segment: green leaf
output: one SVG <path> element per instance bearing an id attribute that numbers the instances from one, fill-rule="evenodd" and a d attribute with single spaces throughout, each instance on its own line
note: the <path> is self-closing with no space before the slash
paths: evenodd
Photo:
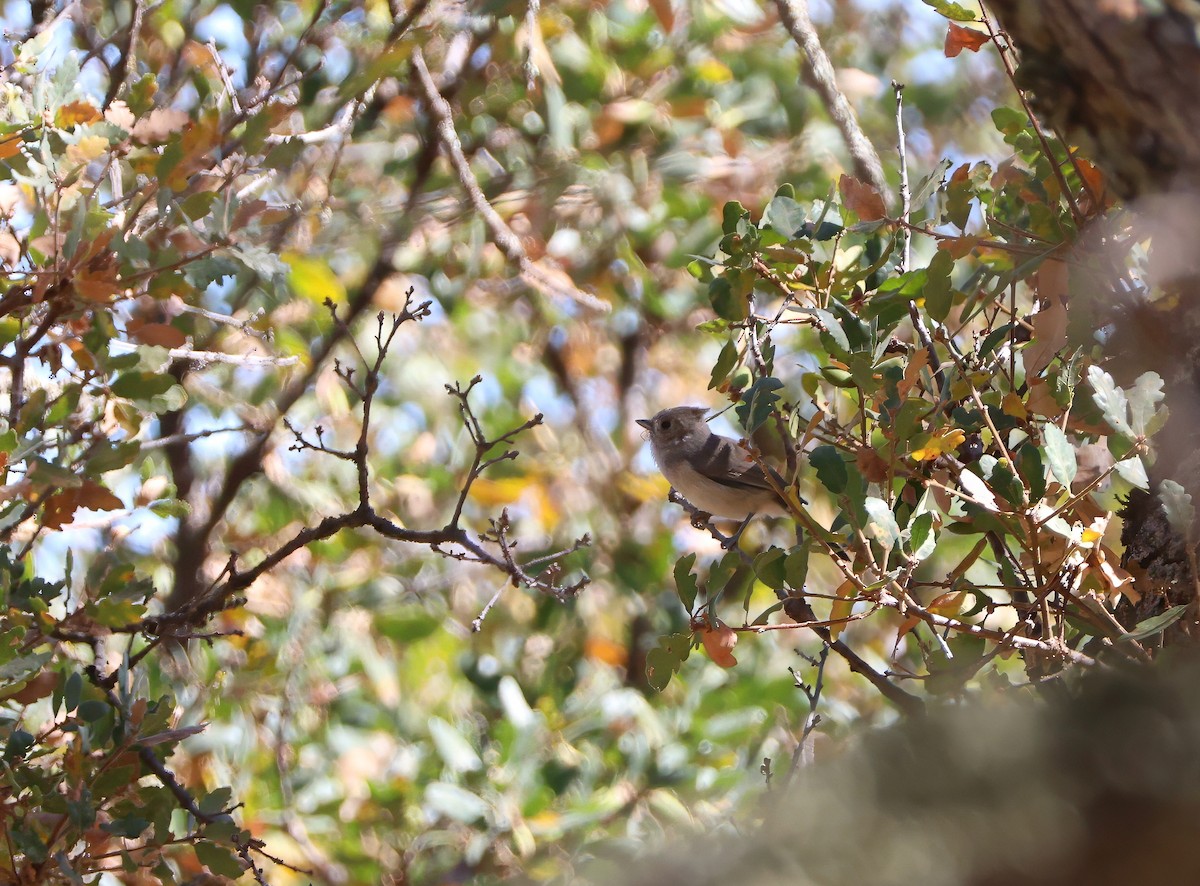
<path id="1" fill-rule="evenodd" d="M 1181 485 L 1170 479 L 1159 482 L 1159 497 L 1163 504 L 1169 524 L 1179 534 L 1186 538 L 1190 538 L 1195 512 L 1191 495 L 1187 493 Z"/>
<path id="2" fill-rule="evenodd" d="M 876 541 L 888 552 L 898 544 L 900 539 L 900 530 L 892 511 L 886 502 L 878 498 L 868 496 L 864 501 L 863 505 L 869 520 L 864 529 L 867 535 Z"/>
<path id="3" fill-rule="evenodd" d="M 952 165 L 952 161 L 948 159 L 942 159 L 934 167 L 932 171 L 919 182 L 913 190 L 913 195 L 911 199 L 911 205 L 915 208 L 921 208 L 932 194 L 940 185 L 946 173 Z"/>
<path id="4" fill-rule="evenodd" d="M 691 572 L 697 557 L 694 551 L 684 556 L 677 561 L 674 568 L 674 578 L 678 595 L 685 610 L 690 614 L 693 609 L 698 590 L 697 585 L 697 576 Z"/>
<path id="5" fill-rule="evenodd" d="M 1046 471 L 1041 450 L 1037 447 L 1032 445 L 1023 445 L 1017 458 L 1017 468 L 1032 501 L 1040 500 L 1045 494 L 1046 488 Z"/>
<path id="6" fill-rule="evenodd" d="M 103 830 L 115 836 L 124 837 L 131 839 L 136 838 L 149 828 L 151 822 L 134 813 L 100 825 Z"/>
<path id="7" fill-rule="evenodd" d="M 848 470 L 844 459 L 839 451 L 833 445 L 823 445 L 814 448 L 809 457 L 809 463 L 815 470 L 819 481 L 832 493 L 836 495 L 841 493 L 846 487 L 848 479 Z"/>
<path id="8" fill-rule="evenodd" d="M 175 380 L 171 375 L 164 373 L 136 372 L 130 372 L 120 375 L 110 386 L 112 393 L 123 398 L 135 400 L 146 400 L 165 393 L 175 384 Z"/>
<path id="9" fill-rule="evenodd" d="M 77 708 L 80 702 L 80 698 L 82 687 L 82 676 L 77 672 L 72 672 L 68 677 L 64 686 L 63 696 L 64 710 L 69 712 Z"/>
<path id="10" fill-rule="evenodd" d="M 783 389 L 783 383 L 774 377 L 765 377 L 756 380 L 749 390 L 743 393 L 741 401 L 737 405 L 735 410 L 743 427 L 748 434 L 752 434 L 767 421 L 780 398 L 776 391 Z"/>
<path id="11" fill-rule="evenodd" d="M 1162 613 L 1139 622 L 1133 631 L 1117 638 L 1117 642 L 1130 642 L 1139 641 L 1158 634 L 1182 617 L 1188 608 L 1188 604 L 1175 606 Z"/>
<path id="12" fill-rule="evenodd" d="M 436 750 L 448 768 L 456 773 L 480 771 L 484 766 L 478 754 L 464 736 L 446 721 L 438 717 L 430 717 L 429 728 Z"/>
<path id="13" fill-rule="evenodd" d="M 803 589 L 806 581 L 809 563 L 809 548 L 805 545 L 797 545 L 790 550 L 785 560 L 785 576 L 787 586 L 798 591 Z"/>
<path id="14" fill-rule="evenodd" d="M 842 325 L 831 312 L 820 309 L 816 309 L 811 312 L 819 319 L 822 328 L 844 352 L 849 353 L 851 346 L 846 332 Z"/>
<path id="15" fill-rule="evenodd" d="M 89 699 L 79 703 L 77 714 L 79 718 L 85 722 L 94 722 L 98 721 L 106 715 L 110 709 L 106 702 L 95 699 Z"/>
<path id="16" fill-rule="evenodd" d="M 935 539 L 932 532 L 933 516 L 932 512 L 924 512 L 913 518 L 909 531 L 909 546 L 915 559 L 923 560 L 933 553 Z"/>
<path id="17" fill-rule="evenodd" d="M 926 312 L 937 322 L 943 322 L 948 315 L 953 302 L 953 290 L 951 284 L 951 272 L 954 266 L 954 259 L 948 251 L 938 249 L 935 253 L 927 269 L 927 280 L 923 290 Z"/>
<path id="18" fill-rule="evenodd" d="M 923 2 L 948 19 L 955 21 L 976 21 L 976 16 L 975 12 L 952 0 L 923 0 Z"/>
<path id="19" fill-rule="evenodd" d="M 12 732 L 6 743 L 3 755 L 5 761 L 10 762 L 20 759 L 35 745 L 35 737 L 25 730 L 17 729 Z"/>
<path id="20" fill-rule="evenodd" d="M 1128 403 L 1125 391 L 1118 387 L 1110 375 L 1099 367 L 1093 365 L 1088 367 L 1087 374 L 1089 383 L 1093 390 L 1093 400 L 1100 409 L 1105 420 L 1111 428 L 1119 433 L 1131 438 L 1136 436 L 1127 419 Z"/>
<path id="21" fill-rule="evenodd" d="M 724 382 L 737 361 L 738 351 L 734 340 L 730 339 L 723 347 L 713 368 L 708 386 L 710 390 L 716 388 Z"/>
<path id="22" fill-rule="evenodd" d="M 0 666 L 0 683 L 17 683 L 25 680 L 42 670 L 43 666 L 52 658 L 53 654 L 49 651 L 22 656 L 8 661 Z"/>
<path id="23" fill-rule="evenodd" d="M 432 811 L 465 824 L 471 824 L 485 817 L 490 809 L 489 804 L 477 795 L 459 786 L 444 782 L 434 782 L 427 785 L 424 796 L 425 805 Z"/>
<path id="24" fill-rule="evenodd" d="M 681 665 L 681 661 L 667 650 L 659 646 L 647 652 L 646 663 L 646 676 L 648 684 L 657 691 L 662 691 L 669 683 L 671 676 L 676 673 Z"/>
<path id="25" fill-rule="evenodd" d="M 1047 422 L 1042 433 L 1047 463 L 1052 474 L 1059 483 L 1069 490 L 1077 472 L 1077 460 L 1075 450 L 1067 436 L 1057 425 Z"/>
<path id="26" fill-rule="evenodd" d="M 1115 472 L 1133 486 L 1149 492 L 1149 481 L 1145 467 L 1139 456 L 1135 456 L 1118 462 L 1115 466 Z"/>
<path id="27" fill-rule="evenodd" d="M 749 213 L 741 203 L 737 201 L 730 201 L 725 204 L 723 208 L 722 221 L 722 230 L 724 234 L 728 235 L 736 233 L 738 224 L 742 219 L 748 217 Z"/>
<path id="28" fill-rule="evenodd" d="M 244 870 L 236 855 L 230 850 L 222 846 L 202 840 L 196 843 L 194 847 L 197 859 L 215 875 L 236 879 L 240 878 Z"/>
<path id="29" fill-rule="evenodd" d="M 999 132 L 1007 136 L 1012 137 L 1023 131 L 1029 124 L 1029 118 L 1023 111 L 1008 107 L 998 107 L 993 110 L 991 114 L 994 125 Z"/>
<path id="30" fill-rule="evenodd" d="M 772 546 L 757 556 L 754 561 L 754 570 L 760 581 L 769 588 L 776 590 L 782 589 L 787 582 L 786 571 L 786 553 L 780 548 Z"/>
<path id="31" fill-rule="evenodd" d="M 736 322 L 743 320 L 748 316 L 748 301 L 746 296 L 735 290 L 728 276 L 713 277 L 708 288 L 708 296 L 716 314 L 723 319 Z"/>
<path id="32" fill-rule="evenodd" d="M 70 882 L 76 886 L 84 886 L 84 881 L 77 871 L 74 870 L 67 857 L 65 852 L 59 850 L 54 857 L 60 871 Z"/>
<path id="33" fill-rule="evenodd" d="M 806 220 L 806 210 L 802 205 L 790 196 L 776 196 L 768 204 L 764 213 L 764 219 L 770 227 L 786 239 L 791 240 L 797 237 Z"/>
<path id="34" fill-rule="evenodd" d="M 190 221 L 196 221 L 207 216 L 218 195 L 218 191 L 199 191 L 184 199 L 179 208 Z"/>
<path id="35" fill-rule="evenodd" d="M 204 834 L 207 838 L 219 842 L 229 842 L 240 830 L 231 816 L 225 815 L 206 825 L 204 829 Z"/>
<path id="36" fill-rule="evenodd" d="M 229 787 L 219 787 L 209 792 L 199 801 L 198 806 L 201 812 L 207 815 L 215 815 L 226 810 L 230 804 L 233 790 Z"/>
<path id="37" fill-rule="evenodd" d="M 30 863 L 41 864 L 46 860 L 48 855 L 48 849 L 36 831 L 22 823 L 11 828 L 9 834 L 16 849 L 23 854 Z"/>

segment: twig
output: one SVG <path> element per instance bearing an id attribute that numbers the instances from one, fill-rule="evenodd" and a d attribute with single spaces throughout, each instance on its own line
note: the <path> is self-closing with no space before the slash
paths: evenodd
<path id="1" fill-rule="evenodd" d="M 199 351 L 186 347 L 169 349 L 168 355 L 174 359 L 185 360 L 201 364 L 219 363 L 242 366 L 274 366 L 278 367 L 298 365 L 300 361 L 299 357 L 284 357 L 262 356 L 250 354 L 235 354 L 213 351 Z"/>
<path id="2" fill-rule="evenodd" d="M 813 760 L 813 751 L 812 744 L 809 740 L 812 733 L 821 722 L 821 718 L 817 711 L 823 689 L 824 671 L 830 648 L 827 644 L 822 649 L 817 659 L 809 659 L 810 663 L 816 666 L 816 675 L 811 686 L 802 681 L 794 669 L 790 669 L 796 685 L 806 697 L 809 707 L 801 735 L 794 750 L 788 771 L 785 775 L 783 783 L 784 789 L 788 786 L 801 764 L 810 765 Z"/>
<path id="3" fill-rule="evenodd" d="M 472 205 L 483 219 L 494 243 L 517 268 L 522 278 L 536 289 L 544 294 L 568 298 L 589 309 L 604 312 L 611 311 L 611 304 L 582 291 L 571 284 L 554 280 L 545 268 L 529 258 L 518 236 L 513 232 L 487 200 L 464 153 L 453 122 L 453 112 L 449 104 L 440 94 L 419 48 L 413 48 L 412 60 L 429 112 L 436 121 L 436 133 Z"/>
<path id="4" fill-rule="evenodd" d="M 142 26 L 145 8 L 143 0 L 134 0 L 132 19 L 128 35 L 127 41 L 122 48 L 120 56 L 114 69 L 103 105 L 107 109 L 116 98 L 122 86 L 136 72 L 137 58 L 135 50 Z"/>
<path id="5" fill-rule="evenodd" d="M 234 87 L 227 67 L 222 59 L 214 41 L 210 40 L 206 45 L 221 79 L 232 110 L 236 117 L 241 118 L 243 113 L 236 91 Z"/>
<path id="6" fill-rule="evenodd" d="M 535 42 L 535 34 L 539 33 L 538 15 L 540 7 L 540 0 L 527 0 L 525 20 L 526 36 L 526 56 L 524 64 L 527 90 L 531 93 L 535 91 L 537 84 L 537 79 L 540 73 L 533 58 L 533 53 Z"/>
<path id="7" fill-rule="evenodd" d="M 482 630 L 483 621 L 500 598 L 506 585 L 501 585 L 496 591 L 480 612 L 476 618 L 472 620 L 471 625 L 472 632 L 477 633 Z"/>
<path id="8" fill-rule="evenodd" d="M 897 147 L 900 167 L 901 225 L 902 250 L 900 272 L 910 271 L 911 257 L 912 228 L 910 223 L 911 203 L 908 175 L 906 147 L 906 133 L 903 121 L 903 95 L 904 85 L 893 79 L 892 86 L 895 94 L 897 137 Z M 945 380 L 940 360 L 932 338 L 914 301 L 910 300 L 908 304 L 909 316 L 918 337 L 928 354 L 931 369 L 939 391 L 944 390 Z"/>

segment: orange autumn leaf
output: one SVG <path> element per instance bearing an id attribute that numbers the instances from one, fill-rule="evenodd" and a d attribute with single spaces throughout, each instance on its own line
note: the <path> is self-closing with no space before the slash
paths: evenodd
<path id="1" fill-rule="evenodd" d="M 1022 421 L 1027 420 L 1028 414 L 1025 405 L 1017 393 L 1010 391 L 1003 397 L 1001 406 L 1003 413 L 1017 419 Z"/>
<path id="2" fill-rule="evenodd" d="M 980 31 L 963 27 L 950 22 L 945 42 L 944 51 L 946 58 L 955 58 L 965 49 L 976 52 L 991 39 L 989 35 Z"/>
<path id="3" fill-rule="evenodd" d="M 66 489 L 46 497 L 44 504 L 43 526 L 48 529 L 57 529 L 73 521 L 75 512 L 78 507 L 77 489 Z"/>
<path id="4" fill-rule="evenodd" d="M 873 187 L 850 176 L 844 174 L 839 179 L 838 188 L 844 205 L 852 211 L 864 222 L 875 221 L 886 217 L 886 209 L 882 198 Z"/>
<path id="5" fill-rule="evenodd" d="M 915 615 L 910 615 L 904 619 L 897 631 L 896 639 L 893 648 L 893 658 L 899 648 L 900 643 L 907 634 L 920 624 L 921 618 Z"/>
<path id="6" fill-rule="evenodd" d="M 599 661 L 614 667 L 623 667 L 628 663 L 629 651 L 625 646 L 603 637 L 589 636 L 585 642 L 584 649 L 584 656 L 590 660 Z"/>
<path id="7" fill-rule="evenodd" d="M 20 131 L 0 137 L 0 160 L 8 159 L 14 156 L 18 153 L 23 142 L 23 135 Z"/>
<path id="8" fill-rule="evenodd" d="M 76 125 L 92 123 L 102 119 L 102 112 L 94 105 L 85 101 L 74 101 L 63 105 L 59 108 L 55 116 L 55 125 L 60 129 L 69 129 Z"/>
<path id="9" fill-rule="evenodd" d="M 716 629 L 705 626 L 699 629 L 700 637 L 706 652 L 714 663 L 724 668 L 731 668 L 737 665 L 737 660 L 732 651 L 737 642 L 736 633 L 726 625 L 718 620 Z"/>
<path id="10" fill-rule="evenodd" d="M 73 279 L 72 284 L 77 294 L 84 300 L 97 303 L 106 303 L 124 291 L 116 279 L 116 268 L 110 268 L 98 272 L 87 270 L 80 273 Z"/>
<path id="11" fill-rule="evenodd" d="M 121 499 L 108 489 L 92 480 L 85 480 L 82 485 L 76 491 L 79 506 L 94 510 L 119 510 L 125 507 Z"/>
<path id="12" fill-rule="evenodd" d="M 890 475 L 889 465 L 875 450 L 869 447 L 861 447 L 856 454 L 855 462 L 863 476 L 871 482 L 885 482 Z"/>
<path id="13" fill-rule="evenodd" d="M 81 507 L 93 510 L 118 510 L 124 508 L 124 502 L 109 490 L 92 480 L 84 480 L 79 487 L 63 489 L 48 496 L 44 502 L 44 526 L 48 529 L 57 529 L 72 522 L 76 511 Z"/>
<path id="14" fill-rule="evenodd" d="M 127 330 L 130 336 L 140 344 L 153 345 L 169 348 L 175 348 L 183 346 L 186 342 L 186 336 L 183 332 L 168 324 L 158 323 L 139 323 L 132 321 L 128 324 Z"/>
<path id="15" fill-rule="evenodd" d="M 939 241 L 937 248 L 949 254 L 955 259 L 960 259 L 966 257 L 978 246 L 980 237 L 975 236 L 960 236 Z"/>
<path id="16" fill-rule="evenodd" d="M 928 610 L 933 613 L 949 617 L 957 615 L 961 610 L 967 595 L 967 591 L 952 591 L 937 596 L 928 606 Z"/>

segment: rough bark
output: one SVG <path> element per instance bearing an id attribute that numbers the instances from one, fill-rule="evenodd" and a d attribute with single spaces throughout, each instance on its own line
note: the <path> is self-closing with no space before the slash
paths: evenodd
<path id="1" fill-rule="evenodd" d="M 1151 302 L 1139 287 L 1115 285 L 1109 320 L 1114 326 L 1107 367 L 1124 384 L 1150 369 L 1163 376 L 1171 419 L 1155 441 L 1158 459 L 1152 472 L 1153 483 L 1168 477 L 1180 482 L 1200 502 L 1200 330 L 1200 12 L 1197 0 L 994 0 L 988 5 L 1020 54 L 1017 82 L 1030 93 L 1037 113 L 1071 145 L 1076 145 L 1105 172 L 1108 187 L 1131 207 L 1138 236 L 1153 235 L 1153 258 L 1146 281 L 1168 296 Z M 1170 528 L 1158 499 L 1136 491 L 1123 513 L 1127 563 L 1136 574 L 1143 570 L 1155 593 L 1117 614 L 1130 624 L 1163 607 L 1195 597 L 1185 540 Z"/>
<path id="2" fill-rule="evenodd" d="M 1126 198 L 1165 192 L 1174 188 L 1200 189 L 1200 101 L 1200 45 L 1197 38 L 1200 4 L 1192 0 L 1149 3 L 1132 0 L 994 0 L 989 4 L 1021 54 L 1018 82 L 1032 92 L 1038 111 L 1070 141 L 1083 145 L 1088 154 L 1101 162 L 1115 191 Z"/>

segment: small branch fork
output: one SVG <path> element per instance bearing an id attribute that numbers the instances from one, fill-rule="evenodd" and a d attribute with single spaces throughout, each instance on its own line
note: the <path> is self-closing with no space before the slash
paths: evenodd
<path id="1" fill-rule="evenodd" d="M 498 455 L 491 454 L 500 446 L 510 447 L 518 435 L 542 423 L 541 414 L 498 436 L 488 437 L 469 403 L 469 395 L 482 378 L 476 377 L 465 386 L 447 385 L 447 392 L 457 400 L 462 421 L 476 450 L 449 521 L 441 529 L 409 529 L 377 513 L 370 500 L 369 443 L 374 398 L 379 388 L 381 367 L 401 325 L 428 316 L 430 302 L 414 304 L 410 288 L 404 309 L 388 322 L 382 312 L 378 315 L 375 342 L 377 353 L 372 361 L 361 357 L 367 369 L 361 380 L 354 369 L 336 361 L 334 370 L 348 388 L 361 398 L 363 415 L 357 443 L 352 450 L 338 449 L 325 443 L 323 428 L 315 428 L 315 441 L 288 424 L 294 439 L 291 450 L 310 450 L 350 462 L 355 466 L 358 504 L 353 510 L 324 518 L 318 524 L 301 530 L 250 568 L 242 568 L 234 552 L 219 578 L 203 593 L 182 608 L 116 629 L 120 632 L 175 636 L 203 624 L 211 615 L 240 604 L 242 591 L 297 551 L 348 528 L 370 528 L 388 539 L 426 547 L 448 559 L 488 565 L 505 573 L 513 587 L 525 587 L 564 601 L 572 599 L 590 582 L 587 576 L 567 585 L 562 582 L 560 559 L 591 543 L 587 534 L 562 551 L 522 563 L 516 555 L 518 542 L 510 537 L 511 523 L 507 510 L 490 520 L 489 529 L 476 535 L 462 525 L 463 508 L 475 481 L 492 466 L 517 457 L 516 449 L 506 448 Z M 332 304 L 328 305 L 336 323 L 341 323 Z"/>

